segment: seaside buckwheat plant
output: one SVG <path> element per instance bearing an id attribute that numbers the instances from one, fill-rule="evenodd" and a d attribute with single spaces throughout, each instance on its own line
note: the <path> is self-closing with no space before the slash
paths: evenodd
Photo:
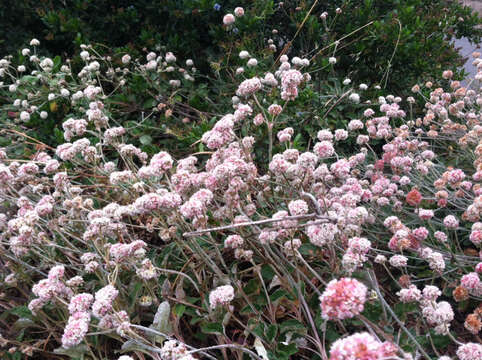
<path id="1" fill-rule="evenodd" d="M 286 125 L 304 91 L 314 91 L 309 59 L 282 55 L 267 72 L 247 50 L 238 57 L 250 68 L 240 79 L 232 111 L 216 116 L 216 122 L 198 138 L 205 150 L 178 157 L 166 147 L 150 155 L 128 140 L 132 129 L 122 125 L 114 108 L 105 106 L 109 95 L 100 78 L 111 73 L 114 86 L 124 86 L 126 81 L 146 81 L 160 92 L 156 82 L 168 76 L 170 87 L 176 89 L 192 75 L 175 67 L 176 57 L 171 53 L 148 53 L 142 63 L 125 54 L 119 60 L 124 68 L 105 68 L 87 45 L 81 55 L 85 63 L 74 86 L 69 66 L 32 54 L 28 78 L 7 59 L 0 60 L 4 81 L 2 89 L 12 101 L 7 107 L 17 121 L 28 121 L 62 104 L 71 110 L 62 123 L 64 142 L 53 149 L 27 134 L 12 136 L 12 143 L 0 149 L 0 304 L 2 308 L 0 335 L 1 356 L 13 359 L 25 356 L 47 357 L 185 360 L 207 358 L 370 360 L 452 359 L 477 360 L 481 357 L 480 332 L 482 325 L 482 220 L 482 90 L 482 57 L 474 53 L 474 62 L 481 70 L 466 88 L 444 72 L 434 83 L 414 86 L 414 99 L 403 99 L 389 94 L 373 99 L 365 98 L 364 85 L 345 82 L 349 90 L 334 102 L 358 106 L 358 113 L 343 128 L 321 127 L 303 149 L 297 145 L 297 129 Z M 222 19 L 228 27 L 245 13 L 239 7 Z M 263 156 L 258 156 L 255 145 L 266 140 Z M 20 155 L 14 151 L 20 147 L 31 150 Z M 129 77 L 131 66 L 137 66 L 136 73 Z M 336 56 L 326 61 L 336 66 Z"/>

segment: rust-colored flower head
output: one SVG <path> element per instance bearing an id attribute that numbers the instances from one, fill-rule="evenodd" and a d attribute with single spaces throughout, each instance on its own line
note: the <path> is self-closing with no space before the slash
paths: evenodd
<path id="1" fill-rule="evenodd" d="M 408 193 L 407 192 L 406 201 L 407 203 L 412 206 L 418 206 L 422 200 L 422 196 L 418 189 L 414 188 Z"/>
<path id="2" fill-rule="evenodd" d="M 482 328 L 482 323 L 478 316 L 475 314 L 469 314 L 466 318 L 465 322 L 464 323 L 464 327 L 474 335 L 479 333 L 479 332 Z"/>
<path id="3" fill-rule="evenodd" d="M 409 275 L 402 275 L 401 277 L 400 275 L 399 281 L 400 285 L 404 288 L 408 288 L 411 284 L 410 277 Z"/>
<path id="4" fill-rule="evenodd" d="M 466 300 L 469 298 L 469 294 L 467 289 L 462 286 L 458 286 L 454 289 L 453 294 L 454 300 L 458 302 Z"/>

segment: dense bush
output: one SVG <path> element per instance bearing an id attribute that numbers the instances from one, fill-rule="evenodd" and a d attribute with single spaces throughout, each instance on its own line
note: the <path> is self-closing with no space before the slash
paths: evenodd
<path id="1" fill-rule="evenodd" d="M 161 2 L 142 1 L 132 5 L 128 0 L 114 3 L 107 1 L 37 2 L 31 4 L 46 26 L 41 47 L 36 48 L 39 56 L 51 53 L 63 55 L 54 59 L 57 63 L 75 53 L 69 64 L 71 75 L 65 78 L 69 91 L 74 90 L 80 80 L 77 75 L 86 64 L 79 56 L 81 42 L 93 42 L 91 60 L 101 63 L 96 83 L 106 93 L 116 92 L 103 104 L 111 111 L 124 112 L 115 118 L 119 123 L 136 130 L 130 133 L 135 143 L 151 154 L 163 146 L 183 148 L 198 141 L 202 133 L 213 124 L 213 115 L 228 112 L 232 105 L 231 97 L 238 77 L 249 77 L 256 71 L 273 69 L 282 52 L 304 55 L 311 60 L 314 86 L 302 94 L 293 108 L 304 110 L 286 111 L 288 124 L 298 130 L 297 144 L 306 145 L 318 126 L 338 127 L 353 114 L 353 106 L 333 106 L 345 93 L 347 87 L 343 85 L 341 75 L 347 75 L 355 83 L 367 82 L 372 97 L 383 87 L 400 96 L 409 96 L 408 90 L 419 78 L 430 79 L 443 68 L 450 67 L 457 74 L 457 64 L 460 59 L 449 41 L 452 36 L 466 36 L 474 40 L 479 38 L 474 26 L 478 21 L 477 17 L 453 2 L 416 1 L 373 1 L 337 3 L 286 2 L 282 5 L 263 1 L 251 1 L 245 15 L 232 26 L 222 25 L 224 12 L 234 10 L 234 3 L 224 2 L 217 7 L 210 1 Z M 127 53 L 142 63 L 148 52 L 144 46 L 154 49 L 158 55 L 172 51 L 181 59 L 193 59 L 197 71 L 194 85 L 183 82 L 180 90 L 174 92 L 158 86 L 155 93 L 149 80 L 142 76 L 120 87 L 114 86 L 108 75 L 119 67 L 121 57 Z M 61 138 L 61 125 L 66 116 L 76 116 L 70 106 L 57 106 L 56 102 L 46 104 L 44 94 L 43 107 L 52 106 L 52 111 L 47 120 L 35 117 L 18 127 L 18 115 L 11 106 L 15 100 L 4 86 L 0 103 L 5 111 L 0 114 L 0 122 L 9 126 L 17 121 L 16 130 L 33 137 L 50 146 L 57 146 Z M 36 68 L 29 58 L 19 52 L 8 61 L 13 65 Z M 247 65 L 247 60 L 237 57 L 241 50 L 248 51 L 259 63 L 254 69 Z M 152 114 L 153 107 L 163 102 L 161 98 L 170 100 L 162 113 Z M 1 9 L 4 19 L 10 16 L 9 9 Z M 329 57 L 336 58 L 336 66 L 330 66 Z M 23 95 L 28 96 L 28 87 Z"/>
<path id="2" fill-rule="evenodd" d="M 154 49 L 160 43 L 183 58 L 192 58 L 205 75 L 212 75 L 211 66 L 227 66 L 231 57 L 241 49 L 253 51 L 265 45 L 266 40 L 271 36 L 280 50 L 289 43 L 295 54 L 312 57 L 320 49 L 325 58 L 334 53 L 333 41 L 342 39 L 336 50 L 342 70 L 356 80 L 386 85 L 391 92 L 405 91 L 409 85 L 422 76 L 433 75 L 442 68 L 454 67 L 460 59 L 450 44 L 450 38 L 465 36 L 474 41 L 479 39 L 480 32 L 474 27 L 481 22 L 469 8 L 463 8 L 458 2 L 449 0 L 435 1 L 428 0 L 302 1 L 275 2 L 262 0 L 242 1 L 186 0 L 179 1 L 127 0 L 91 0 L 45 1 L 22 0 L 17 2 L 26 15 L 18 20 L 18 7 L 6 7 L 0 10 L 1 28 L 0 38 L 18 40 L 23 33 L 23 43 L 38 35 L 51 54 L 72 56 L 81 43 L 104 44 L 110 49 L 126 47 L 137 55 L 142 48 Z M 223 15 L 244 4 L 249 15 L 230 28 L 220 26 Z M 19 42 L 8 41 L 0 49 L 0 56 L 10 53 L 17 48 Z M 325 21 L 320 17 L 325 11 L 328 15 Z M 318 66 L 324 62 L 319 57 Z M 342 13 L 335 14 L 338 7 Z M 39 30 L 39 19 L 43 25 Z M 274 28 L 278 34 L 271 34 Z"/>

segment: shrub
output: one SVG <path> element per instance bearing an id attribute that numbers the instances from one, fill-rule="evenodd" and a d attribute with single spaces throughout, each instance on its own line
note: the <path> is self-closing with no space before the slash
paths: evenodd
<path id="1" fill-rule="evenodd" d="M 21 33 L 25 44 L 34 36 L 40 36 L 51 54 L 64 54 L 70 58 L 82 43 L 103 44 L 110 48 L 122 48 L 138 55 L 142 48 L 154 49 L 160 42 L 182 58 L 192 58 L 204 75 L 216 75 L 218 65 L 226 65 L 239 49 L 253 50 L 264 46 L 270 36 L 279 50 L 289 45 L 295 55 L 314 56 L 320 50 L 326 59 L 329 55 L 338 56 L 343 72 L 359 82 L 379 83 L 393 93 L 400 93 L 422 77 L 434 76 L 444 68 L 454 68 L 461 59 L 449 41 L 454 37 L 466 37 L 478 43 L 481 31 L 475 28 L 480 22 L 476 14 L 471 13 L 471 9 L 453 1 L 410 0 L 401 2 L 397 0 L 335 1 L 330 2 L 300 1 L 277 2 L 260 0 L 252 1 L 198 1 L 191 0 L 158 2 L 147 0 L 86 1 L 82 0 L 62 1 L 41 1 L 21 0 L 18 5 L 25 8 L 27 16 L 18 21 L 16 8 L 2 10 L 3 38 L 8 39 L 14 34 L 16 40 Z M 235 25 L 221 27 L 223 15 L 234 10 L 236 6 L 246 6 L 246 16 L 239 18 Z M 13 52 L 9 43 L 9 51 L 0 48 L 0 55 Z M 333 46 L 334 40 L 340 40 L 339 46 Z M 39 17 L 44 27 L 39 27 Z M 322 59 L 316 64 L 323 65 Z"/>
<path id="2" fill-rule="evenodd" d="M 125 53 L 120 53 L 113 57 L 101 55 L 90 47 L 83 45 L 81 53 L 82 61 L 80 68 L 68 60 L 63 64 L 60 57 L 50 58 L 37 55 L 39 46 L 30 46 L 21 50 L 21 56 L 17 59 L 3 58 L 0 76 L 6 79 L 17 79 L 1 90 L 2 95 L 0 121 L 5 132 L 13 136 L 21 136 L 35 138 L 38 146 L 46 148 L 60 144 L 76 136 L 84 135 L 91 139 L 95 139 L 95 133 L 107 117 L 114 118 L 128 130 L 129 141 L 151 154 L 158 151 L 160 147 L 185 148 L 187 143 L 178 141 L 187 135 L 183 131 L 187 123 L 192 122 L 204 116 L 202 112 L 191 107 L 188 103 L 205 92 L 203 87 L 194 87 L 193 82 L 198 73 L 191 58 L 183 66 L 171 52 L 166 52 L 163 57 L 153 52 L 148 53 L 144 59 L 135 59 Z M 101 109 L 96 109 L 92 100 L 98 96 L 104 100 Z M 19 146 L 16 151 L 19 156 L 29 150 Z M 0 140 L 6 145 L 11 140 L 7 136 Z M 105 118 L 95 118 L 102 109 Z"/>
<path id="3" fill-rule="evenodd" d="M 481 239 L 481 93 L 461 86 L 447 70 L 440 79 L 411 89 L 425 104 L 422 110 L 415 106 L 415 99 L 388 95 L 373 99 L 345 81 L 345 96 L 334 98 L 334 107 L 365 103 L 345 125 L 334 129 L 320 127 L 314 141 L 296 145 L 297 131 L 287 125 L 291 112 L 307 110 L 303 96 L 315 87 L 309 75 L 311 69 L 307 60 L 284 57 L 270 76 L 260 63 L 238 87 L 234 111 L 216 118 L 214 126 L 200 137 L 205 150 L 178 159 L 164 149 L 150 156 L 123 138 L 125 129 L 115 122 L 121 114 L 104 105 L 111 100 L 87 80 L 94 78 L 96 65 L 89 64 L 76 89 L 84 94 L 79 100 L 65 96 L 65 103 L 85 119 L 80 132 L 64 122 L 64 136 L 70 141 L 53 148 L 34 149 L 28 138 L 20 138 L 0 152 L 0 192 L 3 203 L 1 219 L 2 303 L 4 357 L 13 359 L 25 354 L 57 354 L 71 357 L 113 358 L 117 351 L 141 358 L 145 354 L 169 359 L 228 356 L 277 359 L 300 358 L 369 359 L 456 356 L 461 360 L 477 360 L 481 350 L 476 337 L 481 328 L 480 301 L 482 294 L 480 253 Z M 62 93 L 60 76 L 70 77 L 61 64 L 43 59 L 37 74 L 47 82 L 32 81 L 28 93 Z M 113 79 L 135 82 L 139 76 L 149 83 L 149 74 L 140 65 L 131 76 Z M 34 116 L 31 105 L 35 95 L 18 116 L 21 120 Z M 31 149 L 31 157 L 11 154 L 17 145 Z M 23 76 L 13 93 L 26 99 Z M 17 80 L 8 62 L 2 61 L 2 68 Z M 153 87 L 165 84 L 154 75 Z M 45 100 L 39 95 L 38 111 Z M 256 142 L 263 153 L 253 151 Z"/>

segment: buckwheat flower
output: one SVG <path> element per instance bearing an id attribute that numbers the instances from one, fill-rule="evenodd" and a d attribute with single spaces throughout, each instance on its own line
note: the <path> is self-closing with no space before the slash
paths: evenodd
<path id="1" fill-rule="evenodd" d="M 242 59 L 246 59 L 250 57 L 250 55 L 248 51 L 244 50 L 242 50 L 241 52 L 240 50 L 239 57 Z"/>
<path id="2" fill-rule="evenodd" d="M 224 247 L 227 248 L 235 249 L 242 246 L 244 244 L 244 240 L 241 236 L 237 235 L 231 235 L 227 237 L 224 242 Z"/>
<path id="3" fill-rule="evenodd" d="M 443 301 L 435 304 L 431 303 L 426 306 L 422 308 L 422 314 L 427 320 L 430 324 L 438 326 L 442 325 L 446 325 L 445 330 L 448 330 L 448 326 L 450 322 L 454 319 L 454 314 L 451 305 L 447 302 Z M 444 333 L 443 327 L 440 328 Z"/>
<path id="4" fill-rule="evenodd" d="M 289 210 L 291 215 L 302 215 L 307 214 L 309 209 L 307 203 L 303 200 L 294 200 L 296 201 L 292 201 L 288 204 L 288 208 Z"/>
<path id="5" fill-rule="evenodd" d="M 257 59 L 253 58 L 252 58 L 248 60 L 247 65 L 247 66 L 252 67 L 253 67 L 257 66 L 258 62 Z"/>
<path id="6" fill-rule="evenodd" d="M 456 353 L 459 359 L 462 360 L 480 360 L 482 357 L 482 346 L 481 344 L 473 343 L 467 343 L 462 345 L 457 349 Z"/>
<path id="7" fill-rule="evenodd" d="M 398 292 L 396 294 L 400 299 L 403 303 L 406 303 L 418 301 L 422 298 L 422 294 L 420 290 L 414 285 L 410 285 L 409 288 L 402 289 Z"/>
<path id="8" fill-rule="evenodd" d="M 62 337 L 62 346 L 65 348 L 69 348 L 78 345 L 83 339 L 87 333 L 90 322 L 90 314 L 86 312 L 77 312 L 72 314 L 69 318 Z"/>
<path id="9" fill-rule="evenodd" d="M 332 344 L 330 351 L 330 356 L 329 360 L 381 360 L 394 358 L 397 352 L 397 348 L 394 344 L 387 342 L 382 343 L 377 340 L 371 335 L 366 332 L 364 333 L 357 333 L 347 337 L 339 339 Z"/>
<path id="10" fill-rule="evenodd" d="M 419 208 L 416 212 L 418 215 L 420 219 L 424 220 L 428 220 L 432 218 L 433 218 L 434 214 L 433 210 L 423 209 Z"/>
<path id="11" fill-rule="evenodd" d="M 395 255 L 391 257 L 390 257 L 389 261 L 390 265 L 391 265 L 395 267 L 405 267 L 407 264 L 407 260 L 408 260 L 405 256 L 401 255 Z"/>
<path id="12" fill-rule="evenodd" d="M 66 281 L 66 285 L 70 287 L 77 287 L 83 285 L 84 281 L 81 276 L 74 276 L 74 277 Z"/>
<path id="13" fill-rule="evenodd" d="M 39 40 L 38 40 L 35 38 L 33 38 L 30 42 L 30 46 L 39 46 L 40 44 Z"/>
<path id="14" fill-rule="evenodd" d="M 363 114 L 364 114 L 365 117 L 370 117 L 374 115 L 375 113 L 373 109 L 369 108 L 370 109 L 366 109 Z"/>
<path id="15" fill-rule="evenodd" d="M 313 152 L 319 156 L 321 158 L 327 158 L 333 156 L 335 152 L 333 145 L 330 141 L 322 141 L 317 143 L 316 143 L 313 149 Z"/>
<path id="16" fill-rule="evenodd" d="M 276 231 L 270 231 L 265 230 L 261 231 L 258 237 L 259 240 L 261 244 L 265 245 L 274 243 L 276 239 L 278 236 L 278 232 Z"/>
<path id="17" fill-rule="evenodd" d="M 480 320 L 478 315 L 474 313 L 472 313 L 467 316 L 464 323 L 464 327 L 473 334 L 476 335 L 482 330 L 482 321 Z"/>
<path id="18" fill-rule="evenodd" d="M 335 57 L 330 57 L 328 60 L 331 65 L 332 63 L 332 65 L 336 64 L 337 60 Z"/>
<path id="19" fill-rule="evenodd" d="M 347 78 L 343 80 L 343 85 L 349 85 L 351 83 L 351 79 Z"/>
<path id="20" fill-rule="evenodd" d="M 442 76 L 444 79 L 448 79 L 447 80 L 452 78 L 453 76 L 453 72 L 450 70 L 445 70 L 444 72 L 443 70 Z"/>
<path id="21" fill-rule="evenodd" d="M 348 250 L 355 253 L 360 254 L 367 254 L 371 247 L 371 243 L 368 239 L 361 237 L 353 237 L 348 240 Z"/>
<path id="22" fill-rule="evenodd" d="M 51 71 L 54 65 L 53 61 L 49 58 L 46 58 L 42 60 L 39 65 L 44 71 Z"/>
<path id="23" fill-rule="evenodd" d="M 236 17 L 240 17 L 244 16 L 244 9 L 241 7 L 236 7 L 234 10 L 234 14 Z"/>
<path id="24" fill-rule="evenodd" d="M 362 124 L 364 123 L 357 119 L 353 120 L 351 120 L 348 124 L 348 128 L 351 132 L 352 131 L 363 129 L 364 125 Z"/>
<path id="25" fill-rule="evenodd" d="M 290 141 L 293 134 L 293 129 L 290 127 L 282 130 L 277 133 L 277 136 L 280 142 L 286 142 Z"/>
<path id="26" fill-rule="evenodd" d="M 443 222 L 446 227 L 450 229 L 455 229 L 459 226 L 459 222 L 457 218 L 456 217 L 452 215 L 449 215 L 444 218 Z"/>
<path id="27" fill-rule="evenodd" d="M 28 308 L 34 316 L 35 315 L 36 315 L 41 308 L 46 304 L 47 300 L 40 298 L 36 298 L 38 299 L 34 299 L 28 303 Z"/>
<path id="28" fill-rule="evenodd" d="M 111 285 L 107 285 L 99 290 L 95 294 L 95 301 L 92 306 L 92 312 L 95 317 L 101 318 L 105 315 L 112 310 L 112 304 L 119 292 Z"/>
<path id="29" fill-rule="evenodd" d="M 84 312 L 88 311 L 93 302 L 94 298 L 91 294 L 85 293 L 80 294 L 76 295 L 70 299 L 70 303 L 69 304 L 68 309 L 71 315 L 72 314 L 78 312 Z"/>
<path id="30" fill-rule="evenodd" d="M 285 242 L 283 245 L 283 249 L 282 249 L 284 253 L 287 257 L 295 256 L 296 255 L 299 248 L 301 247 L 302 243 L 300 239 L 295 238 Z"/>
<path id="31" fill-rule="evenodd" d="M 442 293 L 438 287 L 431 285 L 426 285 L 423 290 L 423 299 L 427 301 L 436 301 L 438 297 L 442 295 Z"/>
<path id="32" fill-rule="evenodd" d="M 135 360 L 131 357 L 126 355 L 123 355 L 119 357 L 118 360 Z"/>
<path id="33" fill-rule="evenodd" d="M 481 222 L 477 222 L 473 224 L 471 228 L 471 233 L 469 237 L 470 240 L 473 244 L 478 245 L 482 244 L 482 224 Z"/>
<path id="34" fill-rule="evenodd" d="M 23 48 L 21 52 L 23 56 L 29 56 L 31 52 L 30 49 L 26 48 Z"/>
<path id="35" fill-rule="evenodd" d="M 58 265 L 51 268 L 48 274 L 48 279 L 52 281 L 59 281 L 64 276 L 65 268 L 63 265 Z"/>
<path id="36" fill-rule="evenodd" d="M 131 60 L 131 56 L 128 54 L 126 54 L 122 56 L 121 60 L 123 64 L 128 64 Z"/>
<path id="37" fill-rule="evenodd" d="M 262 84 L 260 79 L 257 77 L 253 77 L 253 78 L 245 80 L 240 84 L 236 92 L 238 96 L 246 97 L 252 94 L 253 94 L 262 88 Z"/>
<path id="38" fill-rule="evenodd" d="M 30 120 L 30 114 L 26 111 L 22 111 L 20 114 L 20 119 L 25 122 Z"/>
<path id="39" fill-rule="evenodd" d="M 383 255 L 377 255 L 374 260 L 376 262 L 374 263 L 383 264 L 387 261 L 387 258 Z"/>
<path id="40" fill-rule="evenodd" d="M 90 56 L 89 52 L 84 50 L 84 52 L 83 50 L 80 54 L 80 56 L 83 60 L 87 60 L 91 57 Z"/>
<path id="41" fill-rule="evenodd" d="M 354 317 L 362 312 L 364 308 L 364 304 L 366 300 L 367 290 L 366 286 L 362 283 L 355 279 L 349 278 L 342 278 L 338 280 L 334 279 L 328 283 L 325 290 L 319 299 L 321 304 L 322 316 L 323 318 L 333 320 L 341 320 Z"/>
<path id="42" fill-rule="evenodd" d="M 223 24 L 227 26 L 231 25 L 235 22 L 235 18 L 233 14 L 227 13 L 223 18 Z"/>
<path id="43" fill-rule="evenodd" d="M 461 285 L 472 293 L 476 292 L 481 286 L 481 282 L 479 276 L 476 272 L 472 272 L 470 273 L 462 276 L 461 281 Z"/>
<path id="44" fill-rule="evenodd" d="M 280 105 L 276 104 L 273 104 L 268 107 L 268 111 L 270 115 L 276 116 L 280 114 L 282 110 L 282 107 Z"/>
<path id="45" fill-rule="evenodd" d="M 346 130 L 342 129 L 338 129 L 336 130 L 335 131 L 335 140 L 338 141 L 346 140 L 348 137 L 348 132 Z"/>
<path id="46" fill-rule="evenodd" d="M 332 243 L 334 241 L 335 237 L 338 232 L 338 228 L 334 224 L 328 223 L 322 223 L 324 224 L 308 225 L 306 232 L 310 240 L 310 242 L 317 246 L 321 246 Z"/>
<path id="47" fill-rule="evenodd" d="M 334 137 L 330 129 L 324 129 L 319 131 L 318 130 L 317 137 L 319 141 L 331 141 L 333 138 Z"/>
<path id="48" fill-rule="evenodd" d="M 166 360 L 190 360 L 194 358 L 190 357 L 192 356 L 187 354 L 188 351 L 185 345 L 181 343 L 176 340 L 169 340 L 164 342 L 162 347 L 160 351 L 160 355 L 161 359 Z"/>
<path id="49" fill-rule="evenodd" d="M 349 100 L 355 103 L 359 103 L 360 102 L 360 98 L 359 94 L 355 93 L 352 93 L 351 95 L 350 93 Z"/>
<path id="50" fill-rule="evenodd" d="M 136 270 L 136 274 L 142 279 L 147 280 L 153 279 L 153 278 L 157 277 L 157 270 L 149 259 L 144 259 L 141 264 L 140 268 Z"/>
<path id="51" fill-rule="evenodd" d="M 234 293 L 234 289 L 232 286 L 228 285 L 224 285 L 216 288 L 209 294 L 209 299 L 210 307 L 213 309 L 221 305 L 222 306 L 227 305 L 233 300 L 235 295 Z"/>
<path id="52" fill-rule="evenodd" d="M 150 60 L 145 66 L 147 70 L 154 70 L 157 68 L 157 64 L 158 65 L 156 60 Z"/>

